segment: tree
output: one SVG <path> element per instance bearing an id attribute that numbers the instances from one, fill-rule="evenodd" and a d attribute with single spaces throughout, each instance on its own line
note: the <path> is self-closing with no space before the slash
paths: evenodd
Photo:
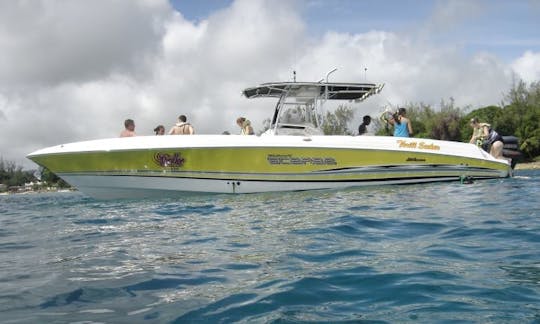
<path id="1" fill-rule="evenodd" d="M 432 121 L 436 113 L 431 106 L 421 102 L 416 104 L 410 103 L 405 106 L 407 112 L 407 116 L 409 119 L 414 132 L 414 137 L 425 138 L 431 138 L 430 130 L 433 123 Z"/>
<path id="2" fill-rule="evenodd" d="M 340 105 L 333 113 L 328 111 L 326 113 L 324 120 L 322 124 L 322 129 L 325 135 L 353 135 L 353 132 L 348 129 L 349 122 L 353 119 L 354 115 L 354 111 L 350 106 Z"/>
<path id="3" fill-rule="evenodd" d="M 540 155 L 540 82 L 534 82 L 527 86 L 521 79 L 516 85 L 515 83 L 505 98 L 510 103 L 504 106 L 504 113 L 500 121 L 500 125 L 505 127 L 504 131 L 510 132 L 520 138 L 520 149 L 530 158 Z"/>
<path id="4" fill-rule="evenodd" d="M 0 183 L 6 185 L 7 187 L 18 186 L 22 186 L 27 183 L 37 181 L 34 170 L 23 170 L 22 166 L 18 166 L 15 162 L 10 161 L 6 161 L 0 156 Z M 40 171 L 40 178 L 43 183 L 48 186 L 56 186 L 62 188 L 67 188 L 71 186 L 46 168 L 42 168 Z"/>
<path id="5" fill-rule="evenodd" d="M 5 161 L 0 156 L 0 183 L 4 184 L 8 187 L 15 186 L 21 186 L 28 182 L 35 180 L 34 176 L 32 171 L 23 171 L 22 166 L 17 166 L 15 162 L 9 161 Z"/>
<path id="6" fill-rule="evenodd" d="M 460 123 L 463 115 L 462 111 L 459 107 L 455 107 L 453 98 L 450 98 L 450 101 L 448 103 L 441 99 L 441 107 L 440 111 L 433 116 L 431 128 L 430 133 L 430 138 L 452 141 L 461 141 L 461 130 Z"/>
<path id="7" fill-rule="evenodd" d="M 50 186 L 56 186 L 60 188 L 67 188 L 71 186 L 64 181 L 64 180 L 57 176 L 57 175 L 46 168 L 41 168 L 40 172 L 41 174 L 41 180 L 45 183 Z"/>

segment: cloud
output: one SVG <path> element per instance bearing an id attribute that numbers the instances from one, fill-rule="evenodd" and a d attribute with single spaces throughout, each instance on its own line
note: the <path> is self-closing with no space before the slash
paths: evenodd
<path id="1" fill-rule="evenodd" d="M 33 167 L 23 156 L 39 148 L 72 141 L 118 136 L 125 118 L 134 118 L 138 135 L 150 135 L 157 124 L 172 126 L 179 114 L 186 114 L 198 133 L 238 132 L 235 120 L 240 115 L 251 119 L 256 129 L 261 127 L 263 120 L 272 114 L 275 99 L 247 100 L 241 96 L 242 89 L 265 82 L 292 80 L 292 70 L 298 71 L 298 81 L 317 81 L 333 68 L 339 69 L 329 77 L 331 81 L 372 82 L 387 83 L 381 95 L 367 101 L 358 114 L 358 119 L 366 113 L 377 113 L 388 100 L 395 105 L 421 101 L 435 105 L 452 96 L 458 105 L 480 106 L 499 103 L 511 82 L 511 70 L 491 53 L 481 53 L 466 57 L 456 44 L 441 45 L 430 43 L 429 38 L 417 37 L 421 32 L 406 34 L 389 31 L 368 31 L 356 34 L 329 32 L 315 36 L 309 34 L 296 2 L 281 2 L 278 7 L 273 0 L 239 0 L 202 20 L 190 21 L 164 1 L 113 1 L 94 3 L 71 1 L 1 2 L 0 9 L 0 54 L 0 145 L 2 158 Z"/>
<path id="2" fill-rule="evenodd" d="M 483 1 L 454 0 L 452 1 L 441 1 L 437 2 L 435 7 L 431 16 L 427 21 L 427 27 L 429 31 L 433 33 L 443 32 L 450 32 L 455 30 L 456 26 L 468 20 L 473 19 L 484 12 L 489 4 L 484 3 Z"/>
<path id="3" fill-rule="evenodd" d="M 332 80 L 339 79 L 349 81 L 364 81 L 367 75 L 367 81 L 387 84 L 380 98 L 384 102 L 388 101 L 394 105 L 402 105 L 407 102 L 423 102 L 436 105 L 443 99 L 453 97 L 460 106 L 478 106 L 498 103 L 501 98 L 501 93 L 510 88 L 511 73 L 496 57 L 480 53 L 471 58 L 463 57 L 456 48 L 436 46 L 397 34 L 388 32 L 374 31 L 355 35 L 328 32 L 318 44 L 313 44 L 310 51 L 305 53 L 300 62 L 300 71 L 311 71 L 316 72 L 308 77 L 312 80 L 317 80 L 332 67 L 337 67 L 338 71 L 332 76 Z M 326 70 L 315 70 L 311 67 L 326 67 Z M 371 112 L 381 108 L 376 106 Z M 374 100 L 378 105 L 380 100 Z"/>
<path id="4" fill-rule="evenodd" d="M 270 1 L 236 1 L 230 7 L 215 13 L 207 19 L 196 24 L 185 20 L 179 13 L 167 24 L 163 44 L 163 56 L 156 64 L 156 76 L 153 82 L 155 89 L 154 95 L 171 108 L 161 114 L 172 123 L 180 113 L 186 113 L 195 123 L 197 133 L 220 133 L 224 130 L 235 132 L 237 127 L 234 122 L 239 115 L 246 114 L 253 118 L 260 119 L 269 114 L 268 110 L 254 110 L 253 105 L 240 96 L 242 89 L 263 82 L 279 79 L 284 70 L 290 70 L 294 62 L 294 48 L 302 45 L 304 26 L 294 7 L 286 3 L 276 6 Z"/>
<path id="5" fill-rule="evenodd" d="M 514 61 L 511 65 L 513 69 L 522 80 L 528 83 L 540 80 L 540 52 L 526 51 L 523 55 Z"/>
<path id="6" fill-rule="evenodd" d="M 170 8 L 165 5 L 154 5 L 141 1 L 125 1 L 97 2 L 61 0 L 57 1 L 2 1 L 0 5 L 0 78 L 0 86 L 5 87 L 39 85 L 47 85 L 69 81 L 77 82 L 105 77 L 112 72 L 127 73 L 133 74 L 145 66 L 145 60 L 155 52 L 163 31 L 159 23 L 169 14 Z"/>

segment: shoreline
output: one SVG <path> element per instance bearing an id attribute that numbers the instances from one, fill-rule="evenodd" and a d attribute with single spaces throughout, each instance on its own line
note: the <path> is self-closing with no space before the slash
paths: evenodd
<path id="1" fill-rule="evenodd" d="M 535 161 L 533 162 L 519 163 L 515 166 L 515 170 L 533 170 L 540 169 L 540 161 Z"/>

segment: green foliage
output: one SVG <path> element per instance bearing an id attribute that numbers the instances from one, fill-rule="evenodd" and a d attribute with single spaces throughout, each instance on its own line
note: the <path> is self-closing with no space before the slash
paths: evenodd
<path id="1" fill-rule="evenodd" d="M 454 99 L 451 97 L 448 103 L 441 99 L 440 108 L 439 112 L 432 112 L 424 122 L 427 130 L 428 138 L 452 141 L 461 141 L 461 122 L 463 114 L 463 110 L 455 105 Z"/>
<path id="2" fill-rule="evenodd" d="M 505 122 L 506 131 L 519 137 L 521 145 L 520 149 L 530 158 L 540 155 L 540 82 L 533 82 L 528 86 L 521 80 L 517 85 L 515 84 L 505 98 L 510 102 L 504 108 L 504 119 L 500 120 Z"/>
<path id="3" fill-rule="evenodd" d="M 68 188 L 71 186 L 68 184 L 54 173 L 47 169 L 48 168 L 43 168 L 40 170 L 41 176 L 41 181 L 50 186 L 55 186 L 59 188 Z"/>
<path id="4" fill-rule="evenodd" d="M 406 105 L 407 112 L 407 116 L 410 120 L 413 131 L 413 136 L 421 138 L 430 138 L 430 128 L 433 123 L 432 121 L 436 112 L 432 108 L 432 107 L 423 103 L 415 104 L 410 103 Z"/>
<path id="5" fill-rule="evenodd" d="M 459 141 L 461 138 L 461 128 L 460 122 L 462 118 L 462 113 L 460 109 L 453 106 L 453 100 L 450 106 L 442 106 L 441 111 L 437 115 L 434 123 L 431 130 L 431 138 L 452 141 Z"/>
<path id="6" fill-rule="evenodd" d="M 322 129 L 325 135 L 353 135 L 353 132 L 348 129 L 348 123 L 353 119 L 354 115 L 354 111 L 350 106 L 341 105 L 333 112 L 327 112 L 325 116 L 324 121 L 322 125 Z"/>
<path id="7" fill-rule="evenodd" d="M 37 182 L 38 179 L 34 176 L 34 171 L 24 171 L 21 166 L 17 166 L 14 162 L 10 161 L 5 161 L 0 156 L 0 183 L 6 185 L 7 188 L 12 187 L 18 186 L 22 186 L 26 183 L 33 182 Z M 62 188 L 66 188 L 70 187 L 68 184 L 53 173 L 45 168 L 41 170 L 41 180 L 44 186 L 54 186 Z"/>
<path id="8" fill-rule="evenodd" d="M 29 171 L 23 171 L 21 166 L 17 166 L 14 162 L 8 161 L 4 161 L 3 158 L 0 158 L 0 183 L 4 184 L 8 187 L 15 186 L 21 186 L 28 182 L 35 180 L 34 175 L 33 177 L 33 172 Z"/>

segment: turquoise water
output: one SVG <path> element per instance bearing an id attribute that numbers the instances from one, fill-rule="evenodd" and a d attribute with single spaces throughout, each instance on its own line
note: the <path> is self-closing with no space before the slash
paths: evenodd
<path id="1" fill-rule="evenodd" d="M 96 201 L 75 193 L 58 193 L 0 196 L 0 321 L 4 323 L 64 323 L 68 322 L 133 323 L 219 323 L 242 322 L 256 323 L 351 322 L 407 322 L 540 323 L 540 171 L 519 171 L 516 178 L 481 181 L 470 184 L 448 183 L 377 187 L 350 190 L 262 194 L 198 196 L 174 200 L 122 201 Z"/>

